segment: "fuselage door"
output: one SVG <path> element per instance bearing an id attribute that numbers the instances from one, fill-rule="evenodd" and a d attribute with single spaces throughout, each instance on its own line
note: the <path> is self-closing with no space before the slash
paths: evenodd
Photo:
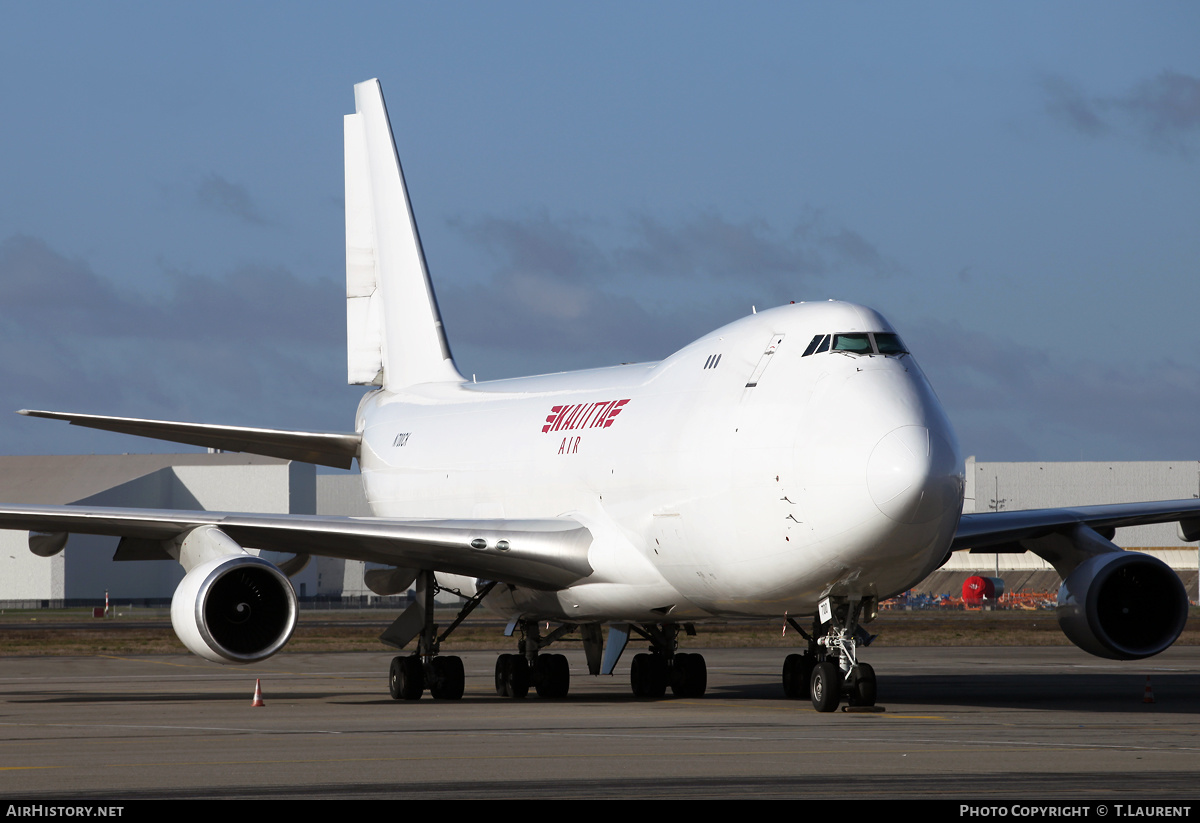
<path id="1" fill-rule="evenodd" d="M 767 368 L 770 364 L 779 347 L 783 342 L 785 335 L 781 334 L 772 337 L 771 341 L 764 351 L 749 378 L 746 384 L 742 400 L 748 395 L 750 391 L 757 386 Z"/>

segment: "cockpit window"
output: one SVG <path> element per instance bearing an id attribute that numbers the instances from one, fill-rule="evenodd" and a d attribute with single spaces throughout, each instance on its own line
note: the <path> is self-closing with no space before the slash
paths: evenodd
<path id="1" fill-rule="evenodd" d="M 897 335 L 893 333 L 887 333 L 877 332 L 873 334 L 876 344 L 879 353 L 883 355 L 896 355 L 909 353 Z"/>
<path id="2" fill-rule="evenodd" d="M 811 341 L 802 356 L 808 356 L 817 353 L 823 352 L 829 350 L 829 343 L 830 335 L 826 334 L 817 334 Z"/>
<path id="3" fill-rule="evenodd" d="M 865 333 L 850 333 L 848 334 L 837 334 L 833 336 L 833 350 L 859 354 L 873 354 L 873 349 L 869 335 Z"/>
<path id="4" fill-rule="evenodd" d="M 819 334 L 813 337 L 802 356 L 807 356 L 829 351 L 832 343 L 832 350 L 857 355 L 872 355 L 877 354 L 887 356 L 906 355 L 908 351 L 896 333 L 884 332 L 864 333 Z"/>

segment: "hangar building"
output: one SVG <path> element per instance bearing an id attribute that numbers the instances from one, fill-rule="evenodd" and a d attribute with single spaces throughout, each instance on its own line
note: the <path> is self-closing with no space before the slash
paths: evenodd
<path id="1" fill-rule="evenodd" d="M 1200 497 L 1200 461 L 1136 462 L 978 462 L 972 456 L 966 460 L 966 485 L 964 512 L 1010 510 L 1195 498 Z M 1002 577 L 1007 591 L 1056 591 L 1061 581 L 1049 563 L 1031 553 L 1009 554 L 956 552 L 946 564 L 913 590 L 928 593 L 960 593 L 967 577 L 974 575 Z M 1175 523 L 1118 529 L 1113 541 L 1122 548 L 1153 554 L 1177 571 L 1193 601 L 1198 600 L 1198 546 L 1182 541 Z"/>

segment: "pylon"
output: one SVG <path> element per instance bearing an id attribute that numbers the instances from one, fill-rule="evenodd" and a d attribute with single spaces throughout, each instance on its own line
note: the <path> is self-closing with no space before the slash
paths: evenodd
<path id="1" fill-rule="evenodd" d="M 1152 689 L 1149 676 L 1147 674 L 1143 700 L 1143 704 L 1154 704 L 1156 701 Z"/>
<path id="2" fill-rule="evenodd" d="M 262 698 L 260 680 L 256 678 L 256 684 L 252 701 L 252 707 L 264 707 L 265 704 Z"/>

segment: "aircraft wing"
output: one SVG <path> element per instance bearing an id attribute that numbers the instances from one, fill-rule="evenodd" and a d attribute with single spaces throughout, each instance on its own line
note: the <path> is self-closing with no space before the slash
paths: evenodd
<path id="1" fill-rule="evenodd" d="M 67 421 L 74 425 L 229 451 L 244 452 L 347 469 L 351 468 L 359 450 L 360 435 L 356 433 L 310 432 L 154 420 L 34 410 L 19 410 L 22 415 Z"/>
<path id="2" fill-rule="evenodd" d="M 28 530 L 43 534 L 78 533 L 123 537 L 118 558 L 124 549 L 132 549 L 128 555 L 167 557 L 164 546 L 157 555 L 146 553 L 145 548 L 167 543 L 199 526 L 215 526 L 244 548 L 318 555 L 445 572 L 553 590 L 568 586 L 593 573 L 586 556 L 593 537 L 588 529 L 571 519 L 516 520 L 406 520 L 275 514 L 247 514 L 177 510 L 0 505 L 0 529 Z"/>
<path id="3" fill-rule="evenodd" d="M 968 513 L 962 515 L 951 547 L 953 551 L 1003 546 L 1025 540 L 1032 540 L 1067 531 L 1081 524 L 1097 530 L 1171 522 L 1176 522 L 1187 539 L 1200 539 L 1200 499 L 1117 504 L 1033 510 Z"/>

